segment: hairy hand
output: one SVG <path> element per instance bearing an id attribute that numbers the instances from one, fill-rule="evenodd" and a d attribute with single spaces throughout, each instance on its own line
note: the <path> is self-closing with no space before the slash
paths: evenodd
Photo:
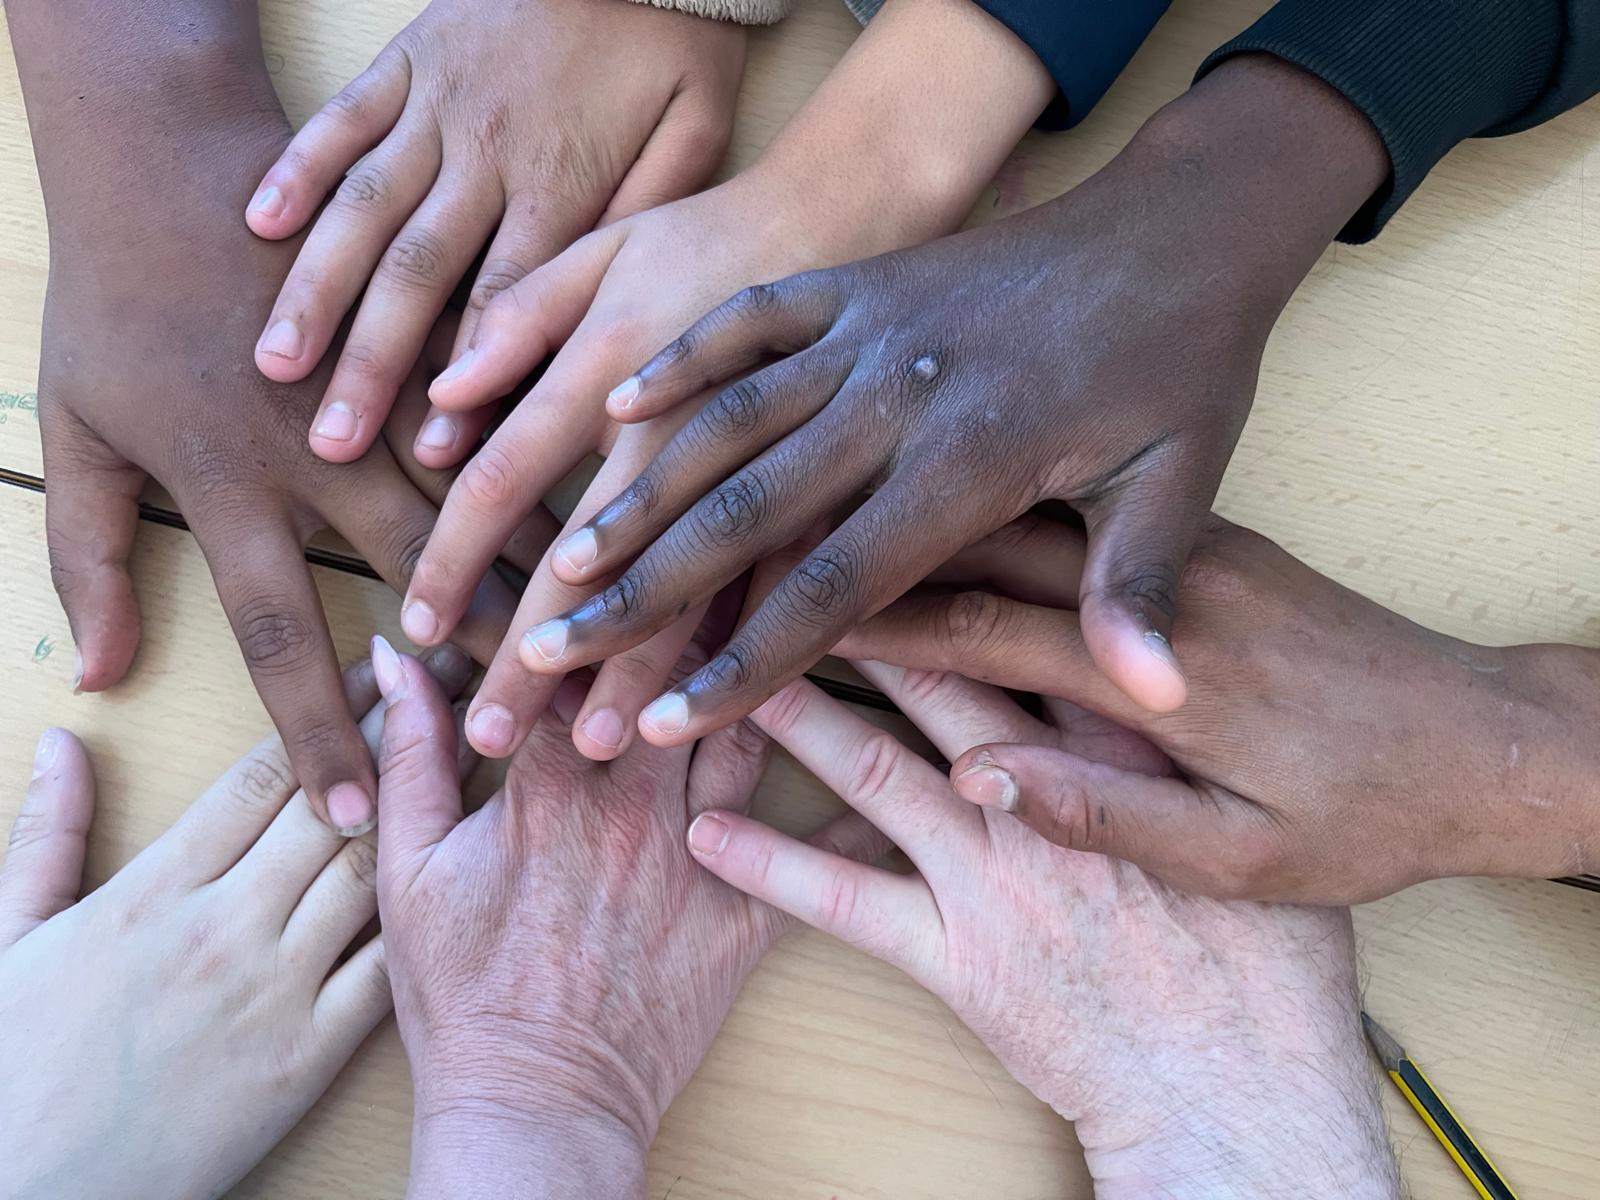
<path id="1" fill-rule="evenodd" d="M 753 720 L 905 850 L 918 872 L 905 878 L 800 844 L 739 813 L 709 812 L 695 822 L 688 841 L 701 863 L 721 878 L 906 971 L 948 1003 L 1022 1083 L 1075 1124 L 1099 1196 L 1219 1197 L 1330 1193 L 1375 1198 L 1397 1196 L 1397 1180 L 1359 1028 L 1352 931 L 1346 911 L 1212 901 L 1183 895 L 1129 864 L 1052 846 L 1008 814 L 968 805 L 951 793 L 944 775 L 804 680 L 790 685 L 758 710 Z M 957 677 L 860 662 L 856 664 L 949 757 L 978 740 L 1103 754 L 1127 769 L 1160 767 L 1151 748 L 1068 705 L 1050 702 L 1047 721 L 1034 720 L 996 689 Z"/>
<path id="2" fill-rule="evenodd" d="M 729 139 L 746 38 L 742 27 L 620 0 L 435 0 L 355 80 L 310 120 L 264 177 L 248 209 L 249 226 L 264 238 L 285 238 L 316 222 L 270 313 L 256 350 L 257 366 L 275 381 L 304 381 L 328 352 L 348 311 L 360 305 L 311 428 L 311 448 L 328 461 L 353 462 L 372 445 L 435 320 L 488 242 L 457 339 L 466 347 L 488 302 L 594 227 L 688 193 L 716 169 Z"/>

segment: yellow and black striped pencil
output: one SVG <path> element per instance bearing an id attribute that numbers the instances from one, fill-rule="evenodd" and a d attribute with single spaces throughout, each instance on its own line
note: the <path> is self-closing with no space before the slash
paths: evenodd
<path id="1" fill-rule="evenodd" d="M 1397 1041 L 1363 1011 L 1361 1018 L 1366 1035 L 1384 1069 L 1467 1178 L 1483 1200 L 1517 1200 L 1517 1196 L 1443 1099 Z"/>

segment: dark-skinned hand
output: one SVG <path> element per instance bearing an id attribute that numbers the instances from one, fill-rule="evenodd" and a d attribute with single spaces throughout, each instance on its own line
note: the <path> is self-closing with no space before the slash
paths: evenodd
<path id="1" fill-rule="evenodd" d="M 651 418 L 731 379 L 620 496 L 556 546 L 557 573 L 569 584 L 615 581 L 592 600 L 528 632 L 520 654 L 529 671 L 552 674 L 620 653 L 661 629 L 691 605 L 864 490 L 872 492 L 777 588 L 740 634 L 704 670 L 642 712 L 639 730 L 659 745 L 690 739 L 743 715 L 817 659 L 855 623 L 899 596 L 955 551 L 1051 497 L 1074 506 L 1091 531 L 1080 604 L 1087 642 L 1099 667 L 1144 710 L 1170 712 L 1183 704 L 1187 686 L 1169 642 L 1181 571 L 1251 405 L 1263 346 L 1283 303 L 1346 218 L 1380 183 L 1387 159 L 1366 118 L 1319 81 L 1271 59 L 1229 63 L 1154 119 L 1110 166 L 1062 198 L 1013 218 L 925 246 L 746 290 L 694 326 L 610 395 L 611 416 L 626 423 Z M 1278 237 L 1264 237 L 1255 215 L 1280 211 Z M 1315 128 L 1317 162 L 1304 144 Z M 1254 169 L 1270 153 L 1275 171 Z"/>
<path id="2" fill-rule="evenodd" d="M 458 333 L 458 351 L 467 347 L 486 304 L 595 227 L 689 193 L 715 171 L 730 138 L 746 40 L 742 26 L 621 0 L 435 0 L 350 84 L 311 119 L 261 180 L 246 217 L 258 235 L 279 240 L 313 227 L 261 330 L 255 362 L 269 378 L 286 382 L 306 380 L 327 354 L 348 311 L 359 308 L 310 426 L 311 448 L 329 462 L 359 459 L 375 439 L 432 326 L 487 244 Z M 421 449 L 430 466 L 457 461 L 493 411 L 481 408 L 469 419 L 431 423 Z"/>
<path id="3" fill-rule="evenodd" d="M 264 170 L 289 142 L 290 128 L 272 93 L 254 36 L 214 9 L 196 15 L 194 43 L 103 71 L 77 106 L 63 106 L 54 94 L 73 65 L 57 56 L 45 73 L 43 9 L 30 8 L 13 23 L 46 199 L 52 247 L 39 383 L 51 571 L 78 648 L 78 688 L 93 692 L 115 685 L 130 668 L 140 636 L 138 608 L 128 567 L 147 475 L 170 491 L 203 550 L 249 668 L 315 810 L 346 834 L 371 825 L 376 775 L 341 688 L 339 665 L 303 549 L 318 530 L 335 529 L 392 585 L 404 589 L 449 481 L 377 445 L 360 462 L 338 468 L 314 457 L 303 437 L 326 373 L 291 388 L 267 383 L 249 364 L 250 345 L 295 255 L 295 245 L 254 239 L 239 217 L 249 182 L 240 169 Z M 515 604 L 510 589 L 491 577 L 479 588 L 474 618 L 459 642 L 480 655 L 492 649 Z M 409 412 L 426 412 L 419 381 Z"/>
<path id="4" fill-rule="evenodd" d="M 967 552 L 941 574 L 940 592 L 906 597 L 848 635 L 839 652 L 923 669 L 952 670 L 1004 687 L 1064 698 L 1145 737 L 1171 759 L 1177 773 L 1159 778 L 1105 766 L 1078 752 L 1032 743 L 960 747 L 950 775 L 958 792 L 975 803 L 1012 812 L 1053 843 L 1131 861 L 1181 889 L 1226 897 L 1329 903 L 1364 902 L 1428 878 L 1476 874 L 1536 877 L 1585 872 L 1600 861 L 1600 750 L 1593 735 L 1600 717 L 1600 651 L 1563 646 L 1480 647 L 1427 630 L 1320 575 L 1261 536 L 1210 516 L 1188 561 L 1173 642 L 1188 669 L 1189 701 L 1176 713 L 1152 715 L 1130 701 L 1095 668 L 1076 601 L 1087 552 L 1080 532 L 1031 516 Z M 951 592 L 963 577 L 985 588 Z"/>

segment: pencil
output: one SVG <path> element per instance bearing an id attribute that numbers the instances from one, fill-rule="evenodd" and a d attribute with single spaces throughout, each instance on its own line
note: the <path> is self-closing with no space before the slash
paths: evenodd
<path id="1" fill-rule="evenodd" d="M 1483 1200 L 1517 1200 L 1517 1196 L 1443 1099 L 1397 1041 L 1363 1011 L 1360 1015 L 1365 1033 L 1383 1067 Z"/>

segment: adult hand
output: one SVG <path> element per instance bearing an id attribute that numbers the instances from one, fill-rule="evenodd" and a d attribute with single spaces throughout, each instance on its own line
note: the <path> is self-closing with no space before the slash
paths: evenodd
<path id="1" fill-rule="evenodd" d="M 1062 696 L 1145 735 L 1180 768 L 1176 778 L 1145 779 L 1039 745 L 967 745 L 951 772 L 957 789 L 976 802 L 1008 809 L 1051 841 L 1132 861 L 1186 890 L 1231 896 L 1348 904 L 1381 896 L 1426 878 L 1468 874 L 1543 876 L 1581 873 L 1600 860 L 1600 813 L 1593 787 L 1600 763 L 1593 733 L 1600 716 L 1600 653 L 1571 646 L 1475 646 L 1422 628 L 1319 575 L 1261 536 L 1212 517 L 1188 563 L 1174 641 L 1189 668 L 1190 700 L 1180 712 L 1154 716 L 1132 704 L 1094 669 L 1074 601 L 1085 552 L 1082 535 L 1048 521 L 1033 519 L 992 538 L 979 571 L 1016 599 L 984 591 L 907 598 L 848 635 L 840 651 L 928 669 L 955 669 L 1005 687 Z"/>
<path id="2" fill-rule="evenodd" d="M 682 851 L 689 822 L 707 807 L 744 807 L 764 765 L 765 740 L 747 727 L 728 730 L 693 750 L 638 747 L 611 765 L 588 763 L 572 747 L 570 723 L 582 700 L 579 680 L 565 681 L 550 714 L 512 760 L 503 790 L 463 819 L 460 791 L 449 765 L 455 738 L 444 701 L 413 660 L 397 655 L 380 639 L 374 642 L 374 666 L 389 706 L 380 765 L 379 899 L 400 1028 L 416 1085 L 411 1196 L 502 1196 L 535 1180 L 538 1195 L 643 1195 L 644 1155 L 666 1107 L 699 1064 L 748 972 L 788 922 L 779 913 L 715 882 Z M 869 857 L 883 846 L 876 832 L 852 814 L 821 831 L 814 843 L 850 857 Z"/>
<path id="3" fill-rule="evenodd" d="M 1008 815 L 963 804 L 939 770 L 802 680 L 758 709 L 754 721 L 899 845 L 918 870 L 911 878 L 858 864 L 795 841 L 738 812 L 707 812 L 689 830 L 689 845 L 699 861 L 720 878 L 905 971 L 948 1003 L 1020 1082 L 1075 1125 L 1098 1196 L 1233 1197 L 1300 1194 L 1395 1198 L 1398 1182 L 1359 1025 L 1352 930 L 1346 911 L 1213 901 L 1184 896 L 1130 864 L 1056 848 Z M 1049 724 L 1031 718 L 996 689 L 957 677 L 857 663 L 948 757 L 979 740 L 1106 750 L 1098 723 L 1090 722 L 1091 743 L 1080 741 L 1075 711 L 1054 709 Z M 1149 765 L 1150 749 L 1123 745 L 1115 757 L 1125 766 Z"/>
<path id="4" fill-rule="evenodd" d="M 609 414 L 621 422 L 654 418 L 711 387 L 737 379 L 699 412 L 627 490 L 559 544 L 556 574 L 574 584 L 619 577 L 595 598 L 529 634 L 531 670 L 568 669 L 627 650 L 813 522 L 828 518 L 866 488 L 874 491 L 777 589 L 735 640 L 699 674 L 643 712 L 640 731 L 659 745 L 693 738 L 743 715 L 816 660 L 855 622 L 893 600 L 957 550 L 1049 498 L 1072 504 L 1092 533 L 1080 608 L 1097 664 L 1140 706 L 1165 713 L 1184 703 L 1186 682 L 1169 644 L 1179 573 L 1251 406 L 1263 345 L 1284 302 L 1341 225 L 1383 179 L 1388 163 L 1376 132 L 1354 106 L 1317 79 L 1276 60 L 1236 59 L 1153 119 L 1109 167 L 1060 199 L 1016 217 L 916 249 L 746 290 L 698 322 L 610 395 Z"/>
<path id="5" fill-rule="evenodd" d="M 358 77 L 312 118 L 262 178 L 246 218 L 262 238 L 285 239 L 316 221 L 273 307 L 256 348 L 256 364 L 271 380 L 305 381 L 327 354 L 348 311 L 361 303 L 311 428 L 310 445 L 329 462 L 354 462 L 370 448 L 445 303 L 488 243 L 457 339 L 464 349 L 489 301 L 593 227 L 687 194 L 715 170 L 729 140 L 746 39 L 742 27 L 621 0 L 434 0 Z"/>
<path id="6" fill-rule="evenodd" d="M 93 775 L 83 745 L 63 729 L 44 734 L 0 874 L 0 1026 L 6 1030 L 0 1065 L 0 1159 L 10 1200 L 107 1197 L 170 1200 L 221 1196 L 300 1120 L 392 1004 L 381 943 L 360 936 L 376 912 L 374 838 L 343 839 L 321 823 L 296 785 L 283 743 L 271 738 L 231 768 L 171 829 L 103 885 L 75 904 L 94 805 Z M 451 694 L 465 682 L 471 663 L 449 648 L 437 652 L 431 667 Z M 378 698 L 371 670 L 363 663 L 344 679 L 352 710 L 363 711 Z M 375 708 L 363 723 L 363 733 L 375 744 L 383 716 Z"/>
<path id="7" fill-rule="evenodd" d="M 408 636 L 426 646 L 450 635 L 469 596 L 461 581 L 485 565 L 509 527 L 591 450 L 604 449 L 608 459 L 572 518 L 582 523 L 633 479 L 690 413 L 634 425 L 617 439 L 603 397 L 665 340 L 731 290 L 767 279 L 916 242 L 955 227 L 1054 88 L 1033 52 L 1000 22 L 966 0 L 890 0 L 831 75 L 755 164 L 721 187 L 592 233 L 493 302 L 478 325 L 469 346 L 431 388 L 437 409 L 417 442 L 417 457 L 433 466 L 458 462 L 475 444 L 490 415 L 482 406 L 507 393 L 552 350 L 561 349 L 526 399 L 465 467 L 421 562 L 401 617 Z M 476 698 L 467 733 L 479 751 L 500 757 L 512 752 L 547 705 L 559 678 L 520 635 L 593 594 L 604 579 L 573 587 L 544 562 L 527 591 L 514 628 Z M 708 593 L 664 623 L 660 635 L 606 661 L 574 728 L 577 745 L 590 758 L 614 758 L 630 744 L 640 708 L 661 690 L 698 620 Z M 924 91 L 929 78 L 939 78 L 943 103 L 928 105 Z M 541 675 L 529 676 L 525 662 L 539 657 Z"/>
<path id="8" fill-rule="evenodd" d="M 178 73 L 125 88 L 123 110 L 85 113 L 35 104 L 54 76 L 28 93 L 53 242 L 39 383 L 51 571 L 77 643 L 80 689 L 97 692 L 118 682 L 129 669 L 139 638 L 139 613 L 127 564 L 138 523 L 137 501 L 148 473 L 170 492 L 202 547 L 251 673 L 316 810 L 342 830 L 359 831 L 373 820 L 376 781 L 372 764 L 342 697 L 337 660 L 303 549 L 317 530 L 335 528 L 393 587 L 404 588 L 438 511 L 385 445 L 346 468 L 323 463 L 304 445 L 303 424 L 317 405 L 322 375 L 290 388 L 273 386 L 240 362 L 295 253 L 294 245 L 261 243 L 238 225 L 243 196 L 216 193 L 212 181 L 278 156 L 290 134 L 261 67 L 241 48 L 195 54 Z M 498 643 L 515 601 L 507 586 L 482 572 L 465 589 L 475 594 L 473 619 L 460 627 L 459 642 L 478 655 Z"/>

